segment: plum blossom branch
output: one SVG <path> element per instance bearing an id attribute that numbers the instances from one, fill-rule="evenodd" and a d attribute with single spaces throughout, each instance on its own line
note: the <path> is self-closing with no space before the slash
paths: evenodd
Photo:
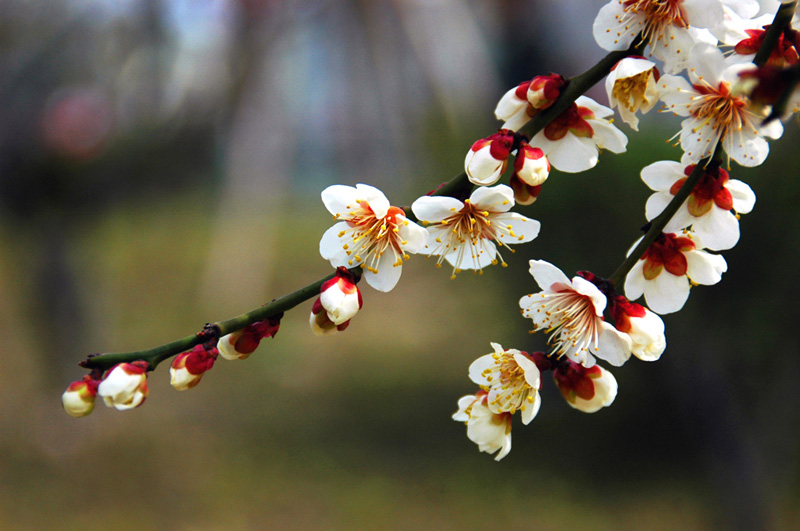
<path id="1" fill-rule="evenodd" d="M 704 174 L 711 168 L 721 164 L 721 150 L 718 142 L 714 154 L 698 163 L 683 185 L 661 214 L 646 225 L 646 234 L 625 260 L 607 279 L 616 287 L 619 287 L 631 269 L 655 240 L 662 232 L 664 228 L 692 192 Z"/>
<path id="2" fill-rule="evenodd" d="M 615 51 L 610 52 L 596 64 L 584 73 L 569 79 L 556 102 L 536 115 L 528 124 L 521 128 L 520 132 L 532 137 L 542 130 L 565 110 L 590 88 L 601 81 L 621 59 L 633 55 L 641 55 L 646 43 L 640 39 L 636 39 L 627 50 Z M 455 197 L 467 197 L 474 186 L 467 180 L 467 173 L 463 172 L 437 189 L 430 195 L 443 195 Z M 408 218 L 412 220 L 416 219 L 409 209 L 405 209 Z"/>
<path id="3" fill-rule="evenodd" d="M 760 67 L 765 65 L 785 28 L 790 24 L 798 3 L 796 1 L 788 3 L 783 3 L 776 13 L 774 20 L 765 34 L 763 42 L 755 56 L 753 63 Z"/>
<path id="4" fill-rule="evenodd" d="M 78 364 L 83 367 L 90 369 L 107 369 L 117 364 L 139 360 L 147 361 L 149 365 L 149 370 L 153 370 L 161 362 L 202 343 L 217 339 L 230 333 L 244 328 L 252 324 L 280 314 L 293 308 L 303 302 L 319 295 L 322 284 L 337 275 L 334 273 L 258 308 L 227 320 L 206 325 L 200 332 L 154 348 L 146 350 L 128 352 L 96 354 Z M 350 270 L 358 279 L 361 274 L 361 268 L 357 267 Z"/>

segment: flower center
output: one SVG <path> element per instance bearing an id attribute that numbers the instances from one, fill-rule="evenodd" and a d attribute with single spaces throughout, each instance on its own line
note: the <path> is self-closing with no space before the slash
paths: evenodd
<path id="1" fill-rule="evenodd" d="M 724 210 L 731 210 L 733 206 L 733 200 L 731 194 L 725 186 L 729 179 L 728 173 L 724 169 L 716 168 L 704 173 L 697 185 L 688 198 L 688 210 L 694 217 L 700 217 L 709 212 L 714 204 Z M 687 179 L 683 178 L 675 182 L 669 192 L 675 196 Z M 693 171 L 696 165 L 689 165 L 684 172 L 688 175 Z"/>
<path id="2" fill-rule="evenodd" d="M 664 268 L 671 274 L 678 276 L 686 275 L 688 265 L 686 257 L 683 253 L 695 249 L 695 244 L 690 238 L 677 236 L 671 233 L 666 233 L 659 236 L 650 246 L 647 251 L 643 254 L 641 259 L 645 261 L 643 273 L 647 280 L 652 280 L 656 278 Z"/>
<path id="3" fill-rule="evenodd" d="M 651 72 L 649 69 L 636 75 L 616 81 L 612 90 L 612 97 L 621 105 L 623 105 L 632 112 L 636 112 L 642 103 L 649 103 L 646 97 L 646 90 Z"/>
<path id="4" fill-rule="evenodd" d="M 709 125 L 716 133 L 716 141 L 732 132 L 738 132 L 742 130 L 745 123 L 749 122 L 746 113 L 746 100 L 736 97 L 730 92 L 728 83 L 720 82 L 716 88 L 708 84 L 692 86 L 699 94 L 689 107 L 689 112 L 700 123 L 691 131 L 695 133 L 701 128 Z"/>
<path id="5" fill-rule="evenodd" d="M 400 246 L 405 243 L 400 238 L 399 234 L 397 215 L 404 216 L 403 210 L 397 207 L 391 206 L 384 217 L 379 219 L 366 201 L 358 201 L 358 207 L 354 209 L 347 221 L 351 228 L 352 234 L 352 248 L 346 243 L 344 247 L 348 256 L 353 256 L 348 262 L 349 266 L 361 265 L 373 273 L 378 273 L 378 265 L 384 253 L 388 251 L 394 254 L 393 266 L 399 266 L 406 257 Z M 344 236 L 347 231 L 340 231 L 339 237 Z"/>
<path id="6" fill-rule="evenodd" d="M 629 17 L 640 16 L 645 18 L 645 28 L 642 37 L 649 43 L 663 38 L 666 28 L 670 26 L 689 28 L 688 18 L 681 5 L 683 0 L 624 0 L 625 11 Z"/>
<path id="7" fill-rule="evenodd" d="M 593 130 L 590 124 L 585 120 L 594 118 L 594 115 L 590 109 L 584 107 L 580 107 L 574 103 L 544 128 L 545 137 L 552 141 L 556 141 L 565 137 L 568 132 L 572 132 L 575 136 L 591 138 L 593 135 Z"/>
<path id="8" fill-rule="evenodd" d="M 481 209 L 466 199 L 461 210 L 443 219 L 438 225 L 450 228 L 434 239 L 438 246 L 430 253 L 439 256 L 436 263 L 439 268 L 446 256 L 456 253 L 455 257 L 451 257 L 451 263 L 462 265 L 465 253 L 469 253 L 475 270 L 481 270 L 479 261 L 480 255 L 489 251 L 486 242 L 493 240 L 513 253 L 515 251 L 509 248 L 501 238 L 507 236 L 518 239 L 524 239 L 514 233 L 513 226 L 493 222 L 492 218 L 496 213 Z M 507 265 L 498 251 L 496 255 L 504 267 Z M 452 278 L 461 270 L 455 267 Z M 495 265 L 499 262 L 495 258 L 491 263 Z"/>
<path id="9" fill-rule="evenodd" d="M 542 292 L 542 306 L 546 315 L 542 327 L 551 332 L 547 342 L 553 347 L 554 353 L 560 357 L 566 354 L 571 354 L 588 351 L 590 347 L 597 352 L 600 330 L 600 319 L 596 314 L 595 308 L 591 298 L 568 288 L 560 291 Z"/>
<path id="10" fill-rule="evenodd" d="M 532 388 L 525 379 L 525 373 L 511 354 L 507 353 L 493 354 L 495 362 L 492 367 L 486 369 L 482 372 L 494 389 L 500 389 L 493 401 L 489 402 L 489 406 L 496 406 L 497 410 L 513 414 L 518 410 L 524 410 L 527 403 L 534 403 L 535 397 L 531 392 Z"/>

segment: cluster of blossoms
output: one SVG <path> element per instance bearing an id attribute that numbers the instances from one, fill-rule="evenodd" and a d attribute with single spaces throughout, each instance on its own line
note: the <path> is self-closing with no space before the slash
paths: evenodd
<path id="1" fill-rule="evenodd" d="M 663 76 L 656 63 L 640 55 L 630 55 L 613 66 L 605 82 L 610 109 L 581 96 L 526 142 L 513 134 L 555 101 L 566 84 L 559 75 L 540 76 L 507 92 L 498 103 L 495 116 L 506 123 L 498 134 L 476 142 L 466 160 L 467 174 L 473 183 L 495 182 L 504 170 L 509 154 L 522 147 L 540 150 L 559 171 L 578 172 L 595 166 L 599 148 L 618 153 L 625 150 L 626 137 L 607 120 L 614 108 L 633 130 L 638 130 L 640 113 L 647 113 L 661 100 L 664 110 L 685 118 L 677 135 L 684 154 L 679 161 L 657 161 L 641 170 L 641 179 L 655 192 L 646 203 L 647 234 L 630 248 L 636 258 L 617 277 L 607 280 L 585 271 L 570 279 L 556 267 L 542 260 L 530 260 L 530 272 L 542 291 L 520 298 L 521 315 L 533 321 L 533 332 L 546 332 L 549 351 L 531 354 L 492 343 L 495 353 L 478 358 L 469 369 L 470 378 L 481 390 L 461 398 L 453 419 L 467 423 L 467 437 L 499 460 L 510 452 L 512 415 L 521 410 L 523 424 L 528 424 L 539 410 L 540 373 L 552 369 L 555 382 L 570 405 L 585 412 L 594 412 L 612 403 L 618 390 L 615 378 L 596 361 L 620 367 L 632 356 L 644 361 L 657 361 L 667 346 L 661 315 L 679 311 L 688 299 L 691 286 L 718 284 L 728 265 L 718 252 L 732 248 L 739 240 L 739 216 L 753 210 L 756 196 L 748 185 L 732 178 L 721 166 L 722 155 L 744 167 L 762 164 L 770 151 L 767 139 L 779 138 L 783 129 L 772 108 L 781 97 L 790 101 L 787 107 L 795 111 L 800 99 L 788 84 L 792 67 L 799 62 L 800 33 L 789 27 L 780 34 L 765 66 L 752 63 L 774 15 L 756 18 L 762 7 L 754 0 L 612 0 L 599 11 L 593 30 L 599 46 L 610 51 L 625 50 L 632 46 L 662 62 Z M 717 45 L 733 46 L 733 52 L 726 57 Z M 632 302 L 643 296 L 648 307 Z"/>
<path id="2" fill-rule="evenodd" d="M 357 283 L 363 278 L 375 291 L 390 292 L 399 282 L 404 262 L 416 253 L 435 258 L 437 268 L 447 261 L 453 278 L 464 269 L 480 273 L 489 265 L 507 265 L 501 253 L 537 238 L 542 224 L 511 209 L 535 202 L 552 169 L 574 174 L 597 166 L 602 150 L 621 154 L 627 147 L 627 136 L 612 123 L 614 111 L 636 132 L 640 116 L 662 102 L 663 110 L 684 118 L 676 136 L 683 151 L 679 161 L 656 161 L 641 170 L 641 179 L 654 192 L 645 205 L 645 235 L 631 247 L 626 260 L 608 279 L 583 270 L 571 278 L 545 260 L 529 260 L 529 271 L 541 291 L 522 296 L 518 303 L 522 316 L 532 322 L 532 333 L 545 332 L 546 351 L 528 352 L 491 343 L 492 351 L 470 364 L 468 376 L 479 389 L 461 398 L 452 419 L 466 423 L 468 438 L 499 461 L 510 452 L 512 417 L 519 411 L 523 424 L 529 424 L 538 414 L 543 372 L 552 371 L 554 382 L 570 407 L 590 414 L 614 403 L 618 389 L 616 378 L 598 362 L 620 367 L 632 358 L 654 363 L 666 350 L 665 326 L 660 316 L 681 310 L 693 286 L 718 284 L 728 265 L 719 252 L 733 248 L 740 238 L 739 218 L 753 209 L 756 197 L 749 185 L 732 178 L 722 163 L 751 167 L 763 163 L 769 154 L 768 139 L 778 138 L 784 129 L 775 117 L 800 108 L 795 86 L 800 78 L 800 35 L 790 24 L 774 39 L 775 45 L 760 58 L 773 15 L 759 16 L 776 2 L 751 0 L 613 0 L 600 9 L 592 27 L 597 44 L 611 52 L 626 51 L 625 57 L 603 72 L 609 108 L 579 94 L 566 95 L 582 76 L 568 80 L 558 74 L 540 75 L 509 90 L 496 105 L 495 116 L 502 124 L 497 132 L 474 142 L 466 156 L 459 186 L 443 188 L 414 200 L 409 207 L 393 206 L 383 192 L 366 184 L 329 186 L 321 194 L 322 203 L 336 221 L 320 238 L 319 253 L 336 271 L 330 278 L 297 295 L 297 302 L 316 296 L 309 318 L 310 331 L 321 337 L 345 330 L 364 304 Z M 181 391 L 195 387 L 219 356 L 231 361 L 249 357 L 264 338 L 276 336 L 283 313 L 277 312 L 235 329 L 212 325 L 175 358 L 170 369 L 172 386 Z M 146 375 L 161 358 L 118 363 L 106 371 L 98 369 L 70 386 L 62 397 L 65 410 L 74 417 L 90 414 L 98 394 L 110 408 L 131 409 L 143 403 L 148 393 Z M 512 167 L 507 185 L 498 183 Z M 221 329 L 235 330 L 219 338 Z M 730 47 L 727 57 L 719 46 Z M 453 196 L 438 193 L 454 189 Z"/>

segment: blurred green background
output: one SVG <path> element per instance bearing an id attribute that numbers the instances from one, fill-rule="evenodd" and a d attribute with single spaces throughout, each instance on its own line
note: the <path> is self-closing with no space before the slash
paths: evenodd
<path id="1" fill-rule="evenodd" d="M 742 218 L 740 245 L 724 254 L 730 268 L 718 286 L 695 288 L 684 310 L 666 317 L 668 348 L 659 363 L 632 362 L 613 371 L 621 388 L 613 406 L 590 416 L 568 408 L 548 378 L 543 387 L 543 408 L 530 426 L 514 423 L 512 453 L 498 464 L 466 438 L 464 426 L 449 419 L 460 396 L 474 391 L 466 367 L 495 341 L 511 349 L 542 350 L 544 342 L 519 315 L 518 298 L 537 289 L 525 265 L 530 258 L 545 258 L 570 274 L 583 268 L 610 275 L 638 235 L 648 191 L 637 174 L 645 164 L 681 156 L 666 140 L 680 127 L 676 119 L 651 112 L 631 139 L 626 155 L 603 154 L 597 169 L 578 175 L 553 173 L 537 203 L 519 210 L 543 223 L 540 237 L 479 277 L 464 272 L 454 280 L 420 256 L 407 262 L 399 287 L 385 295 L 364 286 L 364 308 L 345 333 L 319 339 L 308 331 L 309 302 L 286 315 L 280 333 L 244 362 L 219 361 L 198 387 L 182 394 L 171 389 L 166 363 L 149 377 L 151 392 L 145 406 L 125 413 L 98 406 L 88 418 L 72 419 L 61 410 L 60 393 L 84 372 L 75 364 L 90 353 L 148 348 L 197 331 L 204 323 L 235 316 L 327 275 L 331 268 L 318 255 L 318 240 L 331 221 L 318 196 L 327 185 L 367 183 L 380 187 L 395 204 L 406 204 L 459 173 L 470 142 L 494 131 L 493 106 L 503 91 L 539 73 L 579 74 L 603 55 L 589 32 L 600 1 L 106 0 L 24 2 L 0 1 L 0 326 L 5 347 L 0 364 L 0 528 L 7 529 L 479 529 L 790 529 L 800 525 L 800 433 L 796 263 L 800 263 L 796 119 L 760 169 L 732 169 L 732 177 L 747 181 L 759 196 L 754 212 Z M 590 95 L 607 103 L 601 87 Z"/>

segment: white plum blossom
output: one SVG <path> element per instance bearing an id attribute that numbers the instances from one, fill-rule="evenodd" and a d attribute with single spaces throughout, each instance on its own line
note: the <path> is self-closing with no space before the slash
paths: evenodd
<path id="1" fill-rule="evenodd" d="M 516 349 L 504 350 L 499 343 L 491 343 L 494 352 L 480 357 L 469 366 L 469 378 L 488 392 L 487 401 L 488 408 L 494 413 L 500 413 L 507 412 L 513 415 L 517 411 L 521 411 L 522 422 L 527 425 L 531 422 L 538 412 L 541 403 L 538 391 L 541 385 L 540 372 L 535 362 L 527 354 Z"/>
<path id="2" fill-rule="evenodd" d="M 587 367 L 594 366 L 597 357 L 617 366 L 621 365 L 630 357 L 632 346 L 630 337 L 604 320 L 603 315 L 607 302 L 606 296 L 591 282 L 579 276 L 569 279 L 562 271 L 545 261 L 530 260 L 530 273 L 542 289 L 539 293 L 527 295 L 521 298 L 519 303 L 524 317 L 532 319 L 535 331 L 545 331 L 551 334 L 547 340 L 556 356 L 564 356 Z"/>
<path id="3" fill-rule="evenodd" d="M 542 185 L 548 177 L 551 168 L 548 160 L 541 149 L 533 147 L 523 141 L 519 145 L 514 165 L 514 175 L 527 185 L 533 187 Z"/>
<path id="4" fill-rule="evenodd" d="M 459 409 L 452 417 L 456 421 L 465 422 L 467 426 L 467 437 L 478 446 L 479 450 L 491 454 L 497 452 L 494 460 L 499 461 L 511 451 L 511 427 L 512 415 L 508 413 L 493 413 L 487 404 L 488 391 L 481 390 L 474 395 L 467 395 L 459 399 L 458 403 Z"/>
<path id="5" fill-rule="evenodd" d="M 218 350 L 215 348 L 207 348 L 203 345 L 196 345 L 192 350 L 179 354 L 173 361 L 170 367 L 170 383 L 175 389 L 180 391 L 190 389 L 196 386 L 200 381 L 205 373 L 212 368 L 218 355 Z"/>
<path id="6" fill-rule="evenodd" d="M 478 186 L 487 186 L 496 183 L 508 167 L 508 159 L 514 143 L 514 135 L 510 130 L 502 129 L 497 133 L 475 142 L 468 152 L 465 158 L 465 172 L 470 182 Z"/>
<path id="7" fill-rule="evenodd" d="M 563 172 L 574 173 L 588 170 L 597 164 L 600 149 L 606 149 L 614 153 L 623 153 L 627 145 L 627 137 L 606 118 L 613 115 L 613 111 L 585 96 L 580 96 L 571 106 L 552 121 L 531 140 L 530 145 L 541 149 L 548 158 L 552 166 Z"/>
<path id="8" fill-rule="evenodd" d="M 723 22 L 723 4 L 721 0 L 612 0 L 601 8 L 593 24 L 593 34 L 600 47 L 609 51 L 627 49 L 641 32 L 649 47 L 653 56 L 663 61 L 665 72 L 678 73 L 686 67 L 690 50 L 698 42 L 704 41 L 713 44 L 717 43 L 710 33 L 699 28 L 712 28 Z"/>
<path id="9" fill-rule="evenodd" d="M 86 376 L 82 379 L 71 383 L 62 396 L 62 404 L 66 412 L 71 416 L 76 418 L 89 415 L 93 411 L 99 382 L 88 376 Z"/>
<path id="10" fill-rule="evenodd" d="M 345 267 L 339 267 L 334 277 L 324 282 L 320 289 L 320 295 L 314 302 L 309 320 L 310 326 L 315 335 L 328 335 L 347 328 L 350 321 L 362 307 L 363 303 L 360 291 L 356 284 L 356 276 Z"/>
<path id="11" fill-rule="evenodd" d="M 137 361 L 130 363 L 121 363 L 114 366 L 100 383 L 97 389 L 97 394 L 102 397 L 106 406 L 122 410 L 132 409 L 142 404 L 148 395 L 148 388 L 146 374 L 149 363 L 142 361 Z"/>
<path id="12" fill-rule="evenodd" d="M 554 378 L 558 387 L 568 404 L 572 407 L 586 413 L 593 413 L 612 404 L 617 394 L 618 386 L 612 373 L 597 365 L 588 368 L 574 362 L 567 360 L 558 364 L 554 370 Z"/>
<path id="13" fill-rule="evenodd" d="M 502 96 L 497 105 L 495 111 L 496 118 L 504 122 L 502 128 L 514 131 L 518 130 L 530 121 L 536 110 L 528 103 L 527 94 L 530 81 L 524 82 L 508 91 Z"/>
<path id="14" fill-rule="evenodd" d="M 437 266 L 444 260 L 454 267 L 453 276 L 461 270 L 479 270 L 500 260 L 505 265 L 496 245 L 504 246 L 531 241 L 539 234 L 540 222 L 509 211 L 515 205 L 513 189 L 503 184 L 492 187 L 480 187 L 474 190 L 469 199 L 462 201 L 448 196 L 424 196 L 417 199 L 411 206 L 415 216 L 425 224 L 428 232 L 427 244 L 418 252 L 432 256 L 438 256 Z"/>
<path id="15" fill-rule="evenodd" d="M 730 249 L 738 242 L 740 234 L 738 215 L 749 213 L 754 207 L 756 196 L 750 187 L 744 182 L 729 178 L 728 172 L 721 168 L 709 167 L 688 198 L 665 226 L 664 231 L 673 233 L 691 226 L 693 231 L 708 249 L 716 251 Z M 648 220 L 653 220 L 666 208 L 697 165 L 685 166 L 675 161 L 658 161 L 644 168 L 641 173 L 642 180 L 655 192 L 646 202 L 646 216 Z"/>
<path id="16" fill-rule="evenodd" d="M 688 298 L 691 284 L 713 285 L 719 282 L 723 273 L 727 270 L 727 264 L 722 256 L 704 252 L 697 237 L 688 232 L 680 234 L 664 233 L 659 236 L 631 269 L 626 278 L 624 286 L 626 297 L 630 300 L 634 300 L 644 295 L 647 304 L 652 311 L 662 315 L 675 312 L 681 309 Z"/>
<path id="17" fill-rule="evenodd" d="M 340 185 L 329 186 L 322 193 L 322 201 L 338 222 L 325 232 L 320 242 L 320 252 L 323 258 L 329 260 L 334 267 L 351 267 L 360 266 L 364 269 L 363 277 L 369 285 L 379 291 L 387 292 L 394 288 L 401 276 L 403 260 L 409 257 L 408 253 L 417 253 L 425 244 L 428 234 L 425 229 L 407 219 L 403 210 L 390 204 L 385 195 L 375 187 L 358 183 L 355 187 Z"/>
<path id="18" fill-rule="evenodd" d="M 655 361 L 660 358 L 666 347 L 665 329 L 664 324 L 660 317 L 643 306 L 629 301 L 621 295 L 616 295 L 610 303 L 609 312 L 615 321 L 615 327 L 620 331 L 628 334 L 632 343 L 631 353 L 642 361 Z"/>
<path id="19" fill-rule="evenodd" d="M 608 75 L 605 86 L 611 109 L 617 108 L 623 121 L 631 126 L 637 132 L 639 119 L 635 112 L 640 111 L 644 114 L 650 111 L 659 100 L 657 84 L 660 75 L 654 63 L 643 58 L 627 57 L 618 62 Z"/>
<path id="20" fill-rule="evenodd" d="M 740 91 L 746 84 L 740 81 L 739 73 L 757 68 L 751 63 L 727 64 L 721 51 L 713 46 L 698 44 L 691 53 L 693 67 L 688 70 L 691 84 L 681 77 L 668 75 L 662 76 L 659 82 L 661 97 L 666 110 L 685 117 L 680 134 L 680 143 L 684 152 L 681 162 L 686 164 L 710 157 L 719 141 L 729 158 L 744 166 L 757 166 L 764 162 L 769 152 L 769 146 L 764 137 L 779 138 L 784 128 L 777 119 L 762 128 L 761 123 L 769 112 L 769 107 L 751 105 L 748 95 Z"/>
<path id="21" fill-rule="evenodd" d="M 279 330 L 282 314 L 281 314 L 251 324 L 242 329 L 233 332 L 220 337 L 217 343 L 217 348 L 219 356 L 228 361 L 243 360 L 248 358 L 258 347 L 262 339 L 275 336 Z"/>
<path id="22" fill-rule="evenodd" d="M 496 106 L 495 115 L 498 120 L 504 121 L 503 128 L 513 131 L 517 131 L 526 124 L 538 112 L 550 106 L 557 100 L 566 81 L 560 74 L 550 74 L 537 76 L 530 81 L 524 82 L 505 93 Z"/>
<path id="23" fill-rule="evenodd" d="M 361 294 L 356 284 L 354 275 L 345 268 L 339 267 L 335 276 L 322 284 L 319 297 L 320 303 L 325 310 L 329 319 L 336 325 L 341 324 L 355 316 L 363 304 Z"/>

